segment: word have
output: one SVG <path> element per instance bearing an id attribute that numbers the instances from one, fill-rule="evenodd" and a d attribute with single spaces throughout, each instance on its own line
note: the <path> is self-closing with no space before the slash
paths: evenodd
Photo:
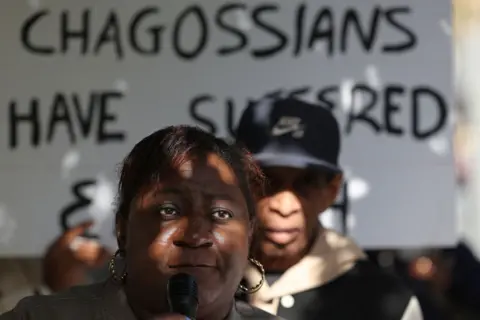
<path id="1" fill-rule="evenodd" d="M 99 21 L 94 20 L 93 9 L 89 8 L 79 12 L 64 10 L 58 14 L 47 9 L 35 12 L 24 20 L 20 30 L 20 39 L 24 49 L 33 54 L 48 56 L 59 54 L 99 55 L 105 50 L 112 52 L 117 59 L 124 59 L 127 49 L 135 54 L 145 56 L 155 56 L 160 54 L 164 48 L 171 48 L 175 56 L 184 60 L 193 60 L 198 58 L 209 49 L 219 56 L 229 56 L 245 52 L 255 59 L 269 58 L 288 50 L 295 57 L 306 51 L 312 51 L 320 46 L 327 56 L 347 53 L 351 47 L 359 47 L 366 52 L 398 53 L 412 50 L 417 43 L 417 36 L 409 23 L 413 10 L 407 6 L 374 6 L 367 12 L 360 12 L 357 8 L 337 9 L 327 6 L 319 7 L 300 2 L 292 14 L 291 19 L 285 20 L 280 3 L 257 3 L 253 5 L 240 2 L 227 2 L 209 12 L 199 4 L 194 4 L 181 8 L 179 12 L 169 12 L 156 6 L 143 7 L 131 15 L 127 23 L 113 8 Z M 246 16 L 252 26 L 246 30 L 237 22 L 239 14 Z M 49 40 L 43 40 L 47 25 L 53 25 L 55 29 L 47 31 L 54 36 Z M 160 23 L 160 10 L 168 20 Z M 252 35 L 264 35 L 254 42 Z M 214 42 L 216 48 L 209 48 Z M 213 42 L 212 38 L 222 40 Z M 379 35 L 388 34 L 388 38 Z M 196 35 L 193 41 L 192 34 Z"/>
<path id="2" fill-rule="evenodd" d="M 361 105 L 346 111 L 343 131 L 347 134 L 351 134 L 357 125 L 369 127 L 375 134 L 386 134 L 390 136 L 402 136 L 409 135 L 418 140 L 424 140 L 443 130 L 447 126 L 448 112 L 446 100 L 440 92 L 429 86 L 421 85 L 409 87 L 399 84 L 388 84 L 379 90 L 372 88 L 365 84 L 357 84 L 352 87 L 351 96 L 361 95 L 362 99 Z M 211 94 L 198 94 L 191 99 L 189 105 L 189 114 L 193 122 L 215 135 L 224 134 L 234 136 L 238 117 L 247 105 L 254 103 L 259 99 L 247 98 L 243 104 L 229 97 L 221 98 Z M 296 97 L 301 99 L 310 94 L 314 94 L 318 104 L 328 108 L 334 112 L 339 111 L 340 99 L 340 86 L 333 85 L 321 88 L 315 93 L 311 86 L 300 87 L 288 90 L 284 89 L 273 90 L 263 96 L 269 98 L 274 98 L 282 96 Z M 402 113 L 409 113 L 409 123 L 404 121 L 400 123 L 398 119 L 402 117 Z"/>
<path id="3" fill-rule="evenodd" d="M 50 144 L 59 133 L 59 129 L 64 129 L 71 144 L 75 144 L 80 138 L 87 139 L 92 136 L 98 144 L 124 141 L 126 136 L 124 131 L 115 131 L 107 127 L 117 122 L 117 115 L 109 109 L 111 102 L 123 98 L 123 93 L 115 91 L 102 91 L 98 92 L 91 92 L 85 100 L 89 101 L 84 105 L 79 94 L 55 93 L 51 102 L 45 105 L 37 98 L 31 98 L 28 104 L 29 108 L 22 110 L 16 100 L 10 101 L 7 115 L 9 130 L 8 144 L 11 149 L 17 148 L 20 144 L 20 126 L 30 127 L 30 139 L 29 144 L 34 147 L 38 147 L 43 143 Z M 42 114 L 45 110 L 49 110 L 47 114 Z"/>

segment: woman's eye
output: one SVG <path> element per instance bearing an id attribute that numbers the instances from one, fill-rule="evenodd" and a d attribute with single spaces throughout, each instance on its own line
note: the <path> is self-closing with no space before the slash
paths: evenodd
<path id="1" fill-rule="evenodd" d="M 214 218 L 218 220 L 224 220 L 232 218 L 233 215 L 228 211 L 226 210 L 215 210 L 212 215 L 213 215 Z"/>
<path id="2" fill-rule="evenodd" d="M 180 211 L 176 208 L 172 206 L 162 206 L 159 208 L 159 212 L 161 215 L 169 217 L 177 215 L 179 212 Z"/>

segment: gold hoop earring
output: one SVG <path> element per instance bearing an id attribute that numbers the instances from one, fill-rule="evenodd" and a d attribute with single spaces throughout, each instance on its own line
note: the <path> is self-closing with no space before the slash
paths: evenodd
<path id="1" fill-rule="evenodd" d="M 119 250 L 116 251 L 114 255 L 111 259 L 109 263 L 109 271 L 113 279 L 118 282 L 124 282 L 124 281 L 127 276 L 127 272 L 128 271 L 124 270 L 122 275 L 120 276 L 118 276 L 116 269 L 116 261 L 114 261 L 124 253 L 124 251 L 119 249 Z"/>
<path id="2" fill-rule="evenodd" d="M 265 280 L 265 271 L 263 265 L 258 261 L 252 258 L 248 258 L 249 262 L 257 268 L 261 275 L 261 279 L 258 284 L 250 288 L 245 287 L 241 284 L 239 285 L 239 289 L 243 292 L 247 294 L 252 294 L 258 292 L 263 285 Z"/>

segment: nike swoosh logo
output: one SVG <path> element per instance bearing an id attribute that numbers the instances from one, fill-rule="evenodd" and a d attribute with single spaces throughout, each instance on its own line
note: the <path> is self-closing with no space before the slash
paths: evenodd
<path id="1" fill-rule="evenodd" d="M 283 135 L 287 133 L 296 131 L 299 128 L 295 127 L 274 127 L 272 130 L 271 134 L 275 136 Z"/>

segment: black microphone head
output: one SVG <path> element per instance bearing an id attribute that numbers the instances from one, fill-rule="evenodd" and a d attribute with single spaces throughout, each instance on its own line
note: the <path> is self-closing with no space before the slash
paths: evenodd
<path id="1" fill-rule="evenodd" d="M 191 275 L 184 273 L 180 273 L 174 275 L 169 279 L 167 287 L 168 297 L 170 308 L 172 312 L 181 314 L 186 316 L 191 319 L 195 319 L 196 315 L 196 311 L 198 306 L 198 287 L 194 277 Z"/>
<path id="2" fill-rule="evenodd" d="M 194 297 L 197 301 L 198 297 L 198 289 L 197 284 L 193 276 L 185 273 L 179 273 L 174 275 L 169 279 L 168 284 L 168 294 L 170 297 L 175 296 L 177 297 L 182 296 L 189 296 Z"/>

